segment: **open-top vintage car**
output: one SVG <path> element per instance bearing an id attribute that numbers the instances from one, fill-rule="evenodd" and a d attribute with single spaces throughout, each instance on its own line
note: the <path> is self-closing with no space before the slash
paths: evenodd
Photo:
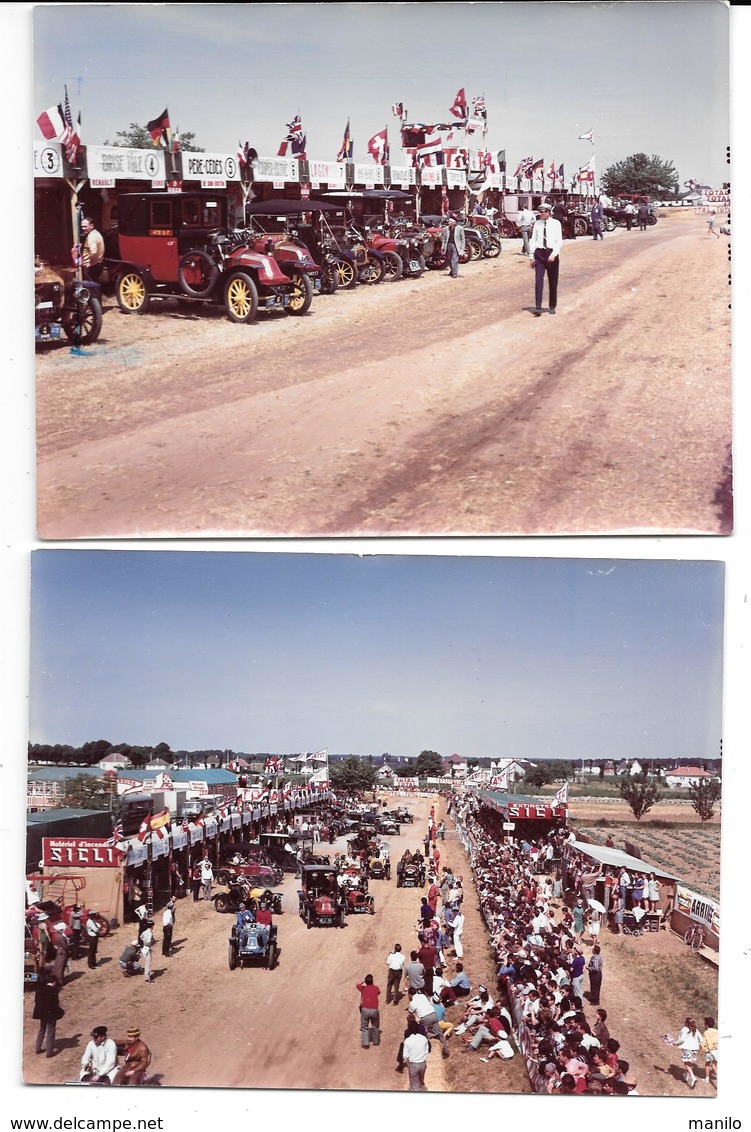
<path id="1" fill-rule="evenodd" d="M 426 879 L 426 869 L 424 860 L 419 854 L 406 851 L 397 864 L 396 870 L 397 876 L 397 887 L 424 887 Z"/>
<path id="2" fill-rule="evenodd" d="M 220 913 L 236 913 L 243 903 L 252 908 L 260 901 L 264 901 L 273 912 L 277 914 L 282 913 L 283 893 L 273 891 L 244 878 L 239 878 L 239 880 L 226 885 L 223 890 L 216 893 L 212 898 L 216 911 Z"/>
<path id="3" fill-rule="evenodd" d="M 308 928 L 314 926 L 344 926 L 344 902 L 337 883 L 338 870 L 334 865 L 316 864 L 302 865 L 301 887 L 298 891 L 299 913 Z"/>
<path id="4" fill-rule="evenodd" d="M 230 970 L 257 962 L 262 962 L 268 970 L 273 970 L 276 964 L 277 952 L 277 925 L 266 925 L 255 923 L 247 924 L 242 927 L 236 923 L 232 926 L 228 949 L 228 962 Z"/>
<path id="5" fill-rule="evenodd" d="M 377 880 L 383 879 L 390 880 L 391 876 L 391 865 L 390 860 L 387 856 L 383 856 L 379 854 L 371 857 L 368 862 L 368 875 L 370 879 Z"/>
<path id="6" fill-rule="evenodd" d="M 46 264 L 36 263 L 35 268 L 35 343 L 40 344 L 67 341 L 75 346 L 88 345 L 96 341 L 101 331 L 103 318 L 100 284 L 72 278 L 66 280 Z"/>
<path id="7" fill-rule="evenodd" d="M 283 879 L 283 869 L 265 864 L 251 858 L 243 860 L 227 860 L 216 869 L 216 880 L 218 884 L 230 885 L 241 878 L 252 882 L 257 886 L 273 888 L 281 884 Z"/>

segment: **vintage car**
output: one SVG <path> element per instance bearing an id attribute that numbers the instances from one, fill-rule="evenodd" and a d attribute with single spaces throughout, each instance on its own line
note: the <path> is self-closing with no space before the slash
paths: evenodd
<path id="1" fill-rule="evenodd" d="M 374 897 L 359 887 L 349 888 L 344 890 L 344 909 L 345 915 L 362 914 L 375 915 L 375 904 Z"/>
<path id="2" fill-rule="evenodd" d="M 396 865 L 397 887 L 424 887 L 426 879 L 426 869 L 424 859 L 418 854 L 413 855 L 407 851 Z"/>
<path id="3" fill-rule="evenodd" d="M 97 340 L 101 331 L 103 315 L 100 284 L 72 278 L 65 280 L 47 265 L 38 262 L 35 266 L 35 343 L 42 344 L 67 341 L 75 346 L 89 345 Z"/>
<path id="4" fill-rule="evenodd" d="M 273 255 L 252 246 L 249 232 L 228 225 L 228 197 L 220 192 L 196 191 L 173 194 L 161 192 L 124 193 L 118 197 L 118 229 L 107 234 L 103 276 L 112 284 L 119 307 L 126 314 L 146 312 L 151 297 L 176 297 L 182 306 L 219 305 L 231 321 L 238 323 L 254 322 L 259 309 L 284 311 L 289 314 L 304 314 L 309 307 L 312 288 L 308 273 L 297 263 L 281 265 Z"/>
<path id="5" fill-rule="evenodd" d="M 241 928 L 237 923 L 232 926 L 228 949 L 228 963 L 230 970 L 250 965 L 255 962 L 262 962 L 268 970 L 273 970 L 276 964 L 278 947 L 277 942 L 277 925 L 248 924 Z"/>
<path id="6" fill-rule="evenodd" d="M 368 862 L 368 875 L 370 879 L 377 880 L 383 879 L 390 880 L 391 876 L 391 864 L 389 858 L 378 855 L 370 858 Z"/>
<path id="7" fill-rule="evenodd" d="M 252 882 L 257 886 L 272 888 L 281 884 L 284 876 L 282 869 L 266 864 L 247 856 L 243 861 L 233 859 L 224 861 L 216 870 L 216 882 L 221 885 L 229 885 L 241 878 Z"/>
<path id="8" fill-rule="evenodd" d="M 378 828 L 380 833 L 395 836 L 400 836 L 400 823 L 393 817 L 382 815 L 378 820 Z"/>
<path id="9" fill-rule="evenodd" d="M 275 868 L 284 872 L 295 872 L 297 868 L 297 853 L 300 849 L 304 856 L 313 850 L 313 840 L 311 835 L 307 834 L 261 833 L 259 840 L 260 849 L 264 856 L 265 860 Z"/>
<path id="10" fill-rule="evenodd" d="M 226 885 L 222 891 L 216 893 L 212 898 L 217 913 L 236 913 L 242 903 L 252 908 L 261 901 L 265 901 L 274 913 L 278 914 L 282 912 L 283 900 L 283 893 L 275 892 L 270 889 L 255 885 L 251 882 L 241 877 L 239 881 Z"/>
<path id="11" fill-rule="evenodd" d="M 302 865 L 301 887 L 298 891 L 299 913 L 308 928 L 314 926 L 344 926 L 344 901 L 337 882 L 338 871 L 335 866 L 315 863 Z"/>

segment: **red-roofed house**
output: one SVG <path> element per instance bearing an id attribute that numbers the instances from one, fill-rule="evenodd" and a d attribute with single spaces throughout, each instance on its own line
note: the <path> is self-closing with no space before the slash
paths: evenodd
<path id="1" fill-rule="evenodd" d="M 679 767 L 665 774 L 665 782 L 669 788 L 676 788 L 681 787 L 686 788 L 692 785 L 696 785 L 702 781 L 709 781 L 717 777 L 711 773 L 695 766 Z"/>

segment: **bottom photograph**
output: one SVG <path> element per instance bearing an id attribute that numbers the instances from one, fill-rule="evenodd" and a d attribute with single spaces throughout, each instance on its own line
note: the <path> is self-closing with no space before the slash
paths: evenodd
<path id="1" fill-rule="evenodd" d="M 23 985 L 23 1081 L 29 1085 L 518 1094 L 715 1097 L 717 1088 L 724 565 L 710 561 L 323 553 L 55 550 L 33 552 Z"/>

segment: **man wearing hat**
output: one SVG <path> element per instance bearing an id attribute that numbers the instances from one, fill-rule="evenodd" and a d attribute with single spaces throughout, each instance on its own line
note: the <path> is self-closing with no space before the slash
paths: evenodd
<path id="1" fill-rule="evenodd" d="M 142 1084 L 151 1060 L 151 1052 L 140 1037 L 140 1029 L 134 1025 L 128 1029 L 123 1063 L 118 1070 L 113 1082 L 116 1085 L 138 1085 Z"/>
<path id="2" fill-rule="evenodd" d="M 81 1061 L 80 1081 L 91 1084 L 108 1085 L 112 1084 L 117 1073 L 117 1047 L 115 1041 L 107 1036 L 107 1028 L 103 1026 L 96 1026 L 91 1033 L 91 1040 L 86 1046 Z"/>
<path id="3" fill-rule="evenodd" d="M 530 244 L 530 265 L 535 270 L 535 318 L 542 314 L 542 304 L 545 274 L 548 278 L 549 300 L 549 313 L 556 314 L 559 267 L 559 257 L 563 239 L 561 223 L 551 215 L 551 205 L 544 201 L 538 208 L 539 218 L 535 223 Z"/>

